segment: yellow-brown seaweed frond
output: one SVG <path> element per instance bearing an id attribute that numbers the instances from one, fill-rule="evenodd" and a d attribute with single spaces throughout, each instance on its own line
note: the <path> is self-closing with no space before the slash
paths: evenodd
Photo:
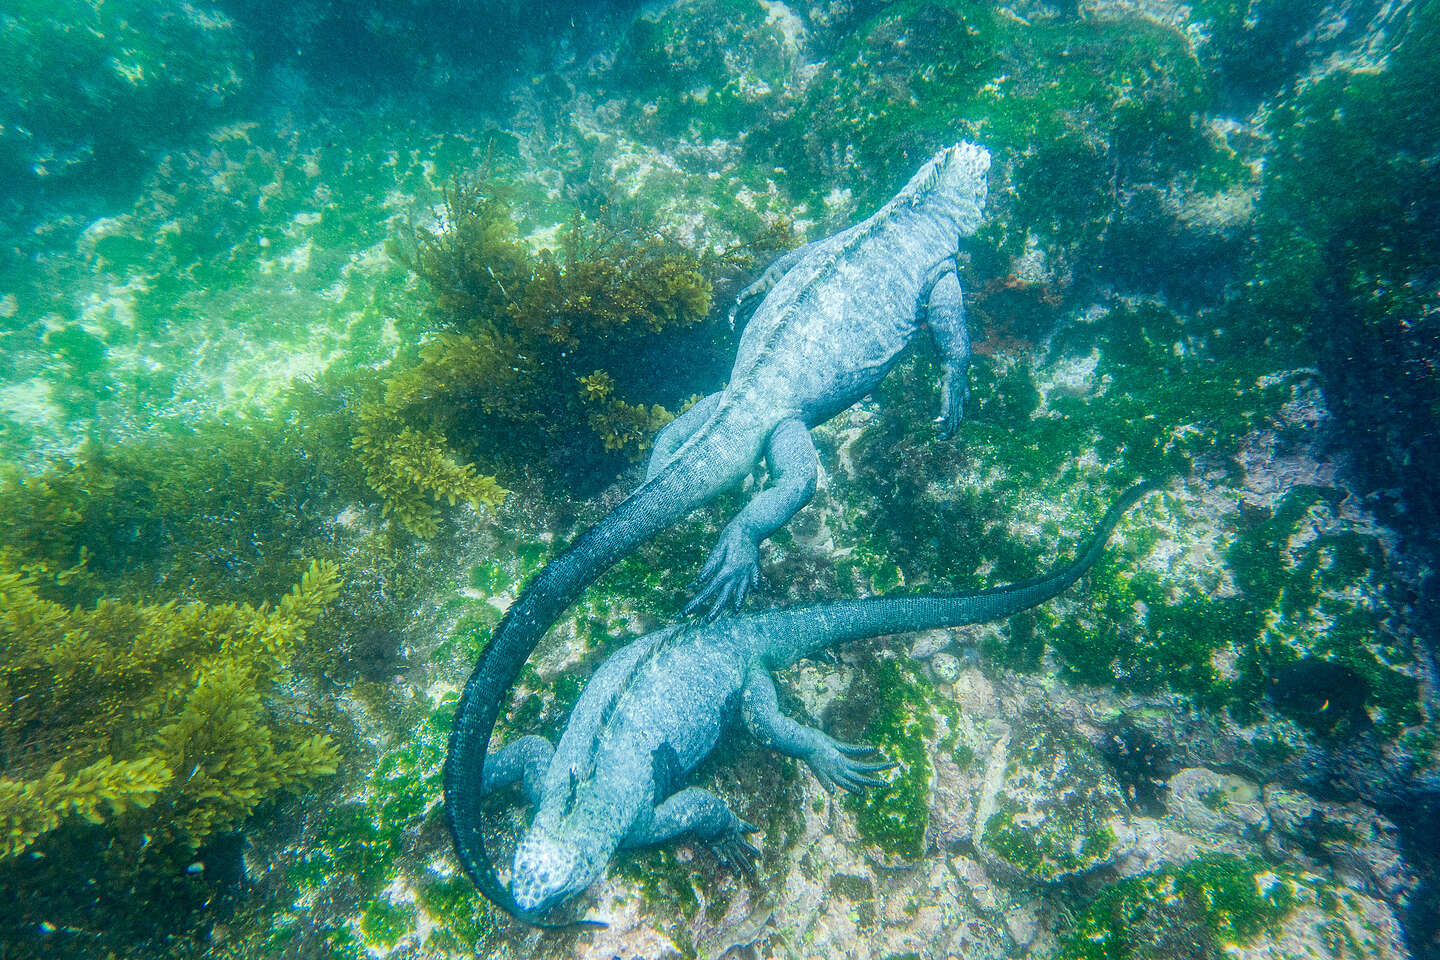
<path id="1" fill-rule="evenodd" d="M 612 376 L 603 370 L 596 370 L 592 375 L 576 378 L 581 385 L 583 400 L 588 403 L 607 400 L 614 394 L 615 382 Z"/>
<path id="2" fill-rule="evenodd" d="M 39 596 L 36 587 L 47 571 L 19 566 L 8 553 L 0 552 L 0 835 L 0 860 L 16 855 L 72 816 L 116 830 L 141 830 L 154 837 L 195 847 L 213 832 L 237 825 L 262 801 L 283 790 L 298 790 L 335 771 L 340 755 L 329 737 L 276 717 L 265 696 L 288 675 L 289 662 L 310 629 L 339 592 L 338 570 L 332 563 L 314 562 L 299 583 L 275 605 L 138 604 L 104 599 L 92 607 L 67 607 Z"/>
<path id="3" fill-rule="evenodd" d="M 624 451 L 632 461 L 639 461 L 650 449 L 659 430 L 674 419 L 674 415 L 660 405 L 630 404 L 617 398 L 591 404 L 588 421 L 592 429 L 609 451 Z"/>
<path id="4" fill-rule="evenodd" d="M 28 781 L 0 777 L 0 847 L 0 860 L 16 855 L 71 816 L 80 816 L 92 823 L 100 824 L 131 809 L 149 807 L 172 780 L 172 772 L 157 757 L 147 757 L 119 762 L 105 756 L 68 774 L 63 761 L 57 761 L 41 776 Z"/>
<path id="5" fill-rule="evenodd" d="M 426 536 L 438 527 L 433 493 L 419 489 L 409 477 L 437 475 L 447 483 L 473 483 L 482 478 L 464 474 L 470 462 L 507 479 L 529 476 L 534 465 L 582 462 L 605 451 L 623 451 L 635 459 L 648 448 L 654 430 L 672 418 L 662 405 L 630 402 L 655 389 L 653 372 L 669 334 L 705 321 L 711 309 L 712 285 L 707 273 L 722 265 L 711 254 L 693 255 L 675 242 L 643 230 L 617 228 L 576 217 L 560 234 L 555 247 L 534 253 L 520 240 L 514 219 L 492 185 L 458 184 L 448 189 L 439 227 L 416 231 L 406 260 L 431 290 L 435 335 L 418 350 L 418 360 L 391 375 L 381 409 L 373 409 L 355 446 L 370 449 L 369 481 L 407 528 Z M 405 470 L 385 464 L 387 458 L 405 462 Z M 430 462 L 423 466 L 413 460 L 423 452 Z"/>
<path id="6" fill-rule="evenodd" d="M 576 219 L 561 237 L 562 257 L 546 250 L 535 259 L 533 273 L 523 288 L 523 296 L 507 309 L 504 322 L 534 339 L 573 349 L 585 339 L 615 336 L 622 331 L 631 336 L 645 332 L 654 333 L 703 321 L 710 311 L 712 288 L 701 268 L 701 262 L 656 236 L 638 240 L 601 230 Z"/>
<path id="7" fill-rule="evenodd" d="M 416 536 L 426 538 L 433 536 L 439 529 L 438 502 L 443 499 L 452 506 L 459 502 L 468 502 L 478 510 L 483 506 L 499 507 L 507 493 L 494 477 L 476 473 L 473 465 L 459 462 L 450 452 L 444 435 L 435 430 L 423 431 L 401 424 L 382 408 L 374 407 L 362 413 L 360 427 L 353 443 L 370 485 L 383 499 L 383 511 Z"/>
<path id="8" fill-rule="evenodd" d="M 489 316 L 502 312 L 514 303 L 512 291 L 520 291 L 532 272 L 532 252 L 518 237 L 518 230 L 508 204 L 501 199 L 492 185 L 483 181 L 455 180 L 445 188 L 442 221 L 434 228 L 414 228 L 410 252 L 400 247 L 401 261 L 430 283 L 438 312 L 452 317 Z"/>

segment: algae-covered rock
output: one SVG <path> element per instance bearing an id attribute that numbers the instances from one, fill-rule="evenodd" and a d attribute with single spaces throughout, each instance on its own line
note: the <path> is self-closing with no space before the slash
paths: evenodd
<path id="1" fill-rule="evenodd" d="M 871 695 L 877 705 L 864 738 L 898 763 L 896 768 L 880 773 L 887 786 L 847 797 L 846 806 L 856 814 L 858 830 L 886 854 L 907 859 L 917 858 L 924 852 L 934 766 L 929 751 L 936 727 L 930 704 L 931 687 L 899 661 L 887 660 L 879 665 Z"/>
<path id="2" fill-rule="evenodd" d="M 1047 882 L 1083 874 L 1112 862 L 1131 837 L 1132 827 L 1122 791 L 1092 746 L 1052 721 L 1031 716 L 1014 721 L 1010 734 L 995 745 L 989 760 L 975 821 L 973 842 L 986 862 L 1031 880 Z"/>
<path id="3" fill-rule="evenodd" d="M 1271 847 L 1287 856 L 1329 865 L 1347 886 L 1397 905 L 1405 905 L 1418 886 L 1418 878 L 1402 852 L 1399 831 L 1394 822 L 1359 802 L 1341 803 L 1321 801 L 1302 792 L 1271 784 L 1264 790 L 1263 801 L 1274 830 L 1269 842 Z"/>
<path id="4" fill-rule="evenodd" d="M 1080 912 L 1059 953 L 1058 960 L 1214 960 L 1227 956 L 1252 960 L 1303 960 L 1344 957 L 1359 960 L 1401 960 L 1408 957 L 1396 918 L 1384 903 L 1342 888 L 1314 874 L 1274 868 L 1260 860 L 1211 855 L 1181 867 L 1169 867 L 1109 885 Z"/>
<path id="5" fill-rule="evenodd" d="M 1169 780 L 1169 805 L 1173 815 L 1178 816 L 1189 828 L 1205 833 L 1225 833 L 1254 836 L 1268 830 L 1269 821 L 1259 787 L 1238 776 L 1223 774 L 1204 768 L 1186 768 Z"/>

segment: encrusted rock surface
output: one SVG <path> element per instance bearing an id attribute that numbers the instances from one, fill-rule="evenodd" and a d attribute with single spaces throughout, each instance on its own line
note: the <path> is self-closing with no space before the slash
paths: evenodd
<path id="1" fill-rule="evenodd" d="M 1022 717 L 1012 721 L 1010 731 L 996 743 L 989 757 L 975 820 L 972 841 L 986 863 L 1030 880 L 1048 882 L 1087 873 L 1112 862 L 1120 849 L 1129 844 L 1133 831 L 1123 793 L 1092 746 L 1047 718 Z"/>

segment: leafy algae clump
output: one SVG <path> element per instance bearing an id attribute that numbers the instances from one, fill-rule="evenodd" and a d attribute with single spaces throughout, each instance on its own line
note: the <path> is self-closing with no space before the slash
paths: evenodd
<path id="1" fill-rule="evenodd" d="M 17 566 L 8 554 L 0 554 L 0 757 L 0 861 L 13 857 L 74 816 L 121 832 L 139 832 L 193 848 L 214 833 L 237 825 L 262 801 L 285 789 L 297 789 L 335 771 L 339 754 L 327 736 L 282 724 L 261 697 L 284 677 L 291 654 L 340 589 L 335 566 L 315 562 L 301 581 L 275 605 L 137 604 L 104 599 L 93 608 L 67 608 L 37 595 L 38 570 Z"/>
<path id="2" fill-rule="evenodd" d="M 398 426 L 381 407 L 369 407 L 361 415 L 360 426 L 353 443 L 370 485 L 384 499 L 383 512 L 396 518 L 404 528 L 422 538 L 432 537 L 439 529 L 439 513 L 434 501 L 444 498 L 453 506 L 459 499 L 478 508 L 482 505 L 499 506 L 507 493 L 493 477 L 476 474 L 472 465 L 459 463 L 448 453 L 445 437 L 433 431 L 422 432 L 406 426 Z"/>
<path id="3" fill-rule="evenodd" d="M 354 417 L 346 390 L 316 381 L 294 386 L 285 408 L 266 420 L 218 417 L 193 424 L 165 420 L 143 435 L 120 442 L 92 442 L 30 476 L 0 468 L 0 543 L 13 550 L 18 564 L 41 564 L 65 575 L 36 581 L 43 598 L 72 607 L 115 596 L 149 600 L 183 596 L 208 602 L 247 601 L 255 604 L 286 591 L 305 571 L 307 559 L 337 557 L 333 539 L 324 532 L 325 518 L 366 496 L 364 477 L 351 450 Z"/>
<path id="4" fill-rule="evenodd" d="M 567 463 L 567 475 L 575 475 L 574 465 L 620 451 L 636 460 L 671 414 L 660 405 L 627 402 L 623 395 L 674 387 L 658 382 L 653 354 L 661 339 L 705 321 L 711 306 L 710 262 L 693 256 L 661 238 L 576 220 L 560 235 L 558 249 L 534 253 L 522 242 L 508 205 L 480 185 L 458 185 L 448 190 L 442 227 L 418 230 L 405 258 L 433 293 L 430 316 L 437 333 L 412 359 L 398 362 L 381 404 L 364 415 L 369 423 L 384 427 L 363 431 L 357 439 L 373 487 L 385 497 L 388 509 L 415 532 L 434 531 L 424 496 L 494 501 L 499 482 L 470 472 L 469 462 L 501 477 L 521 477 L 537 465 Z"/>
<path id="5" fill-rule="evenodd" d="M 1185 866 L 1171 866 L 1112 884 L 1078 915 L 1074 928 L 1058 955 L 1061 960 L 1121 960 L 1163 956 L 1216 960 L 1275 928 L 1303 900 L 1314 900 L 1313 885 L 1287 871 L 1277 870 L 1258 860 L 1211 854 Z"/>

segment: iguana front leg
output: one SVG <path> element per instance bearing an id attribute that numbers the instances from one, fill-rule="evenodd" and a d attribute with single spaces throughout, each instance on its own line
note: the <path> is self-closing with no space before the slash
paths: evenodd
<path id="1" fill-rule="evenodd" d="M 832 793 L 838 786 L 855 793 L 866 787 L 884 786 L 884 782 L 870 775 L 897 765 L 889 762 L 863 762 L 855 758 L 860 755 L 875 753 L 875 748 L 864 744 L 850 744 L 835 740 L 820 730 L 800 724 L 780 713 L 773 679 L 765 669 L 756 667 L 751 670 L 742 695 L 742 717 L 747 729 L 759 743 L 773 748 L 785 755 L 805 761 L 822 785 Z"/>
<path id="2" fill-rule="evenodd" d="M 707 619 L 714 620 L 729 603 L 738 611 L 750 588 L 759 582 L 758 545 L 790 520 L 814 495 L 818 466 L 817 454 L 807 428 L 801 420 L 789 419 L 776 426 L 767 441 L 765 456 L 774 477 L 774 484 L 757 494 L 725 528 L 697 578 L 698 593 L 685 609 L 687 615 L 709 606 Z"/>
<path id="3" fill-rule="evenodd" d="M 744 839 L 744 834 L 754 832 L 756 828 L 737 817 L 722 799 L 704 788 L 690 787 L 673 794 L 657 806 L 647 823 L 639 825 L 629 833 L 621 845 L 628 849 L 664 843 L 685 834 L 712 847 L 723 863 L 738 866 L 748 874 L 753 874 L 755 860 L 759 858 L 760 851 Z"/>
<path id="4" fill-rule="evenodd" d="M 482 780 L 481 793 L 486 794 L 505 788 L 519 781 L 523 781 L 523 790 L 530 803 L 536 806 L 540 803 L 543 785 L 554 751 L 553 745 L 541 736 L 527 735 L 509 743 L 486 759 Z"/>
<path id="5" fill-rule="evenodd" d="M 971 354 L 969 334 L 964 315 L 961 288 L 953 264 L 931 287 L 924 310 L 925 321 L 940 353 L 942 362 L 941 407 L 936 421 L 944 438 L 952 437 L 964 415 L 969 393 L 968 374 Z"/>

